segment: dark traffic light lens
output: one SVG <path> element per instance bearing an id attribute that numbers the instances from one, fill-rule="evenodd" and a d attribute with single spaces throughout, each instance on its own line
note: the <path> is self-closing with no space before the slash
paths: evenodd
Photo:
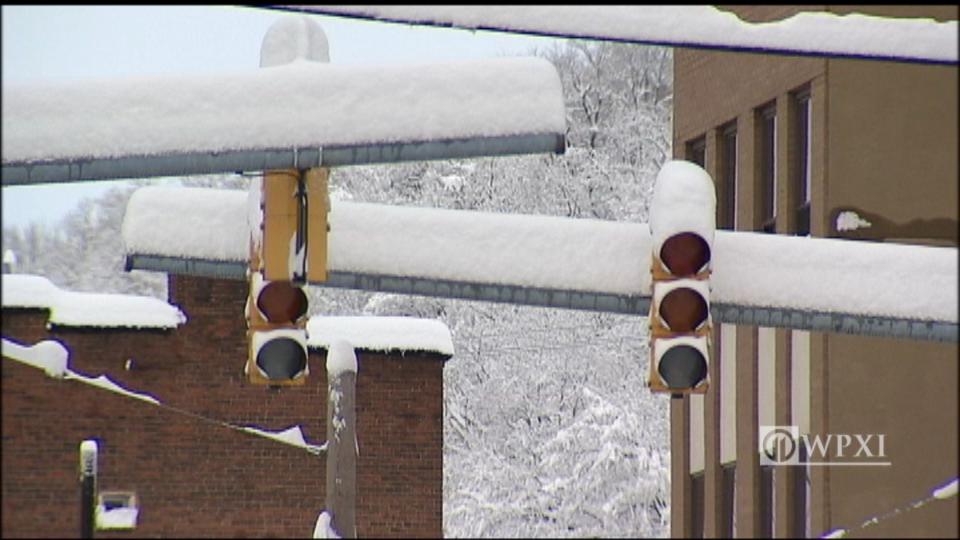
<path id="1" fill-rule="evenodd" d="M 710 248 L 705 239 L 692 232 L 684 232 L 670 237 L 661 245 L 660 258 L 671 274 L 681 277 L 693 276 L 703 268 L 710 260 Z"/>
<path id="2" fill-rule="evenodd" d="M 264 344 L 257 353 L 256 363 L 267 375 L 268 379 L 279 380 L 291 379 L 306 369 L 306 356 L 303 346 L 297 341 L 290 338 L 275 338 Z"/>
<path id="3" fill-rule="evenodd" d="M 677 345 L 669 350 L 661 357 L 658 369 L 662 378 L 670 388 L 693 388 L 706 377 L 706 362 L 700 350 L 688 345 Z"/>
<path id="4" fill-rule="evenodd" d="M 292 323 L 307 313 L 308 301 L 303 290 L 286 281 L 273 281 L 264 286 L 257 298 L 257 306 L 270 323 Z"/>
<path id="5" fill-rule="evenodd" d="M 698 328 L 706 321 L 708 313 L 707 301 L 695 290 L 684 287 L 679 287 L 664 295 L 659 304 L 660 317 L 673 332 L 691 332 Z"/>

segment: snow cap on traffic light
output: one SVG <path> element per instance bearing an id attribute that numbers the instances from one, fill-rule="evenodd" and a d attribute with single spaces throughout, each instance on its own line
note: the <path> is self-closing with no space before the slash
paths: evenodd
<path id="1" fill-rule="evenodd" d="M 690 276 L 702 270 L 710 262 L 715 231 L 716 201 L 715 187 L 709 174 L 701 167 L 691 162 L 674 159 L 664 165 L 656 178 L 650 212 L 650 226 L 653 251 L 662 261 L 670 273 L 680 277 Z"/>

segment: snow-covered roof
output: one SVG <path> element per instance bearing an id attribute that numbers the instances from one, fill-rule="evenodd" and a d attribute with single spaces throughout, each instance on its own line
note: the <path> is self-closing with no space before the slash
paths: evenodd
<path id="1" fill-rule="evenodd" d="M 667 6 L 634 5 L 628 6 L 547 6 L 476 6 L 398 5 L 364 6 L 359 5 L 325 6 L 298 6 L 294 9 L 320 13 L 344 15 L 407 23 L 507 31 L 564 37 L 604 39 L 679 46 L 694 46 L 740 50 L 759 50 L 794 53 L 917 60 L 956 63 L 958 59 L 958 27 L 956 21 L 938 22 L 929 18 L 889 18 L 859 14 L 838 15 L 826 12 L 803 12 L 779 21 L 764 23 L 751 23 L 742 20 L 733 13 L 710 6 L 685 5 Z"/>
<path id="2" fill-rule="evenodd" d="M 161 300 L 151 297 L 133 295 L 78 292 L 62 290 L 43 276 L 17 274 L 4 274 L 2 281 L 2 307 L 7 308 L 37 308 L 50 310 L 49 324 L 72 327 L 174 328 L 187 321 L 185 315 L 177 308 Z"/>
<path id="3" fill-rule="evenodd" d="M 355 203 L 334 200 L 329 214 L 328 269 L 334 271 L 535 287 L 547 289 L 650 296 L 651 232 L 646 224 Z M 715 232 L 711 299 L 716 303 L 923 320 L 958 322 L 958 249 L 728 231 Z M 246 192 L 189 188 L 148 187 L 139 189 L 130 200 L 122 227 L 127 253 L 228 261 L 247 261 Z M 237 216 L 231 220 L 218 218 L 199 230 L 178 217 L 203 213 L 212 199 L 218 201 L 220 213 Z"/>
<path id="4" fill-rule="evenodd" d="M 404 317 L 358 316 L 315 316 L 310 318 L 307 324 L 308 346 L 312 348 L 330 349 L 338 343 L 347 343 L 356 349 L 372 351 L 400 351 L 433 352 L 449 356 L 454 355 L 454 346 L 449 328 L 439 320 Z"/>
<path id="5" fill-rule="evenodd" d="M 562 134 L 565 130 L 565 112 L 560 79 L 554 66 L 542 58 L 506 58 L 416 65 L 342 66 L 304 60 L 227 75 L 136 78 L 59 83 L 3 84 L 2 117 L 2 160 L 4 164 L 87 159 L 293 148 L 311 149 L 377 143 L 396 143 L 534 134 Z"/>

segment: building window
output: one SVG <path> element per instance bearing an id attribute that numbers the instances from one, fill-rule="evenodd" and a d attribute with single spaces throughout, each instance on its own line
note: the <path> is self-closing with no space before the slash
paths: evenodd
<path id="1" fill-rule="evenodd" d="M 796 234 L 804 236 L 810 234 L 810 211 L 812 148 L 812 132 L 811 127 L 812 110 L 809 89 L 804 89 L 794 94 L 795 110 L 796 117 L 794 123 L 797 131 L 795 141 L 796 147 L 794 151 L 798 157 L 795 161 L 797 168 L 794 176 L 796 184 L 795 192 L 797 197 L 796 201 L 795 220 Z"/>
<path id="2" fill-rule="evenodd" d="M 703 472 L 701 471 L 691 475 L 691 485 L 692 489 L 691 504 L 691 516 L 692 520 L 691 535 L 692 538 L 704 538 L 704 519 L 705 497 L 705 480 Z"/>
<path id="3" fill-rule="evenodd" d="M 734 538 L 735 487 L 736 465 L 735 463 L 721 465 L 721 506 L 719 530 L 719 536 L 722 538 Z"/>
<path id="4" fill-rule="evenodd" d="M 685 159 L 699 165 L 700 167 L 705 168 L 705 155 L 706 143 L 705 136 L 702 136 L 687 143 L 685 148 L 686 154 Z"/>
<path id="5" fill-rule="evenodd" d="M 718 165 L 720 180 L 719 184 L 718 203 L 717 228 L 731 230 L 736 229 L 736 198 L 737 176 L 737 131 L 735 122 L 720 128 L 720 133 L 718 155 L 720 163 Z"/>
<path id="6" fill-rule="evenodd" d="M 794 477 L 795 482 L 793 487 L 794 493 L 795 511 L 795 531 L 790 531 L 790 535 L 797 538 L 807 538 L 809 529 L 808 524 L 809 471 L 809 465 L 805 465 L 801 467 L 796 467 L 796 471 Z M 804 463 L 807 463 L 808 453 L 805 444 L 802 438 L 798 442 L 799 460 Z"/>
<path id="7" fill-rule="evenodd" d="M 758 190 L 760 213 L 760 227 L 763 232 L 771 233 L 775 232 L 777 197 L 776 183 L 777 171 L 776 149 L 777 145 L 776 134 L 776 107 L 774 103 L 759 109 L 759 148 L 760 168 L 758 176 L 759 184 Z"/>
<path id="8" fill-rule="evenodd" d="M 771 465 L 760 466 L 760 525 L 759 538 L 773 538 L 773 525 L 774 503 L 773 496 L 774 490 L 773 471 L 774 467 Z"/>

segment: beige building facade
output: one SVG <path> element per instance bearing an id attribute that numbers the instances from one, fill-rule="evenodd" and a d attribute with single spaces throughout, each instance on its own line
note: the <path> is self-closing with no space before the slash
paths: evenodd
<path id="1" fill-rule="evenodd" d="M 957 501 L 936 501 L 859 528 L 863 522 L 929 496 L 930 490 L 958 476 L 958 344 L 719 324 L 715 326 L 710 388 L 706 395 L 671 399 L 672 481 L 672 535 L 686 537 L 816 537 L 836 529 L 849 529 L 851 536 L 958 536 Z M 718 228 L 795 235 L 956 247 L 958 230 L 958 69 L 954 66 L 855 59 L 676 49 L 674 55 L 674 156 L 702 163 L 717 185 Z M 770 22 L 803 10 L 958 20 L 957 6 L 739 6 L 727 8 L 750 22 Z M 797 427 L 798 452 L 812 460 L 833 463 L 821 466 L 760 465 L 761 427 L 774 425 Z M 804 436 L 861 438 L 847 449 L 833 443 L 823 455 L 803 444 Z M 851 212 L 872 226 L 850 230 L 842 225 Z M 858 460 L 875 462 L 873 466 L 842 466 L 859 450 Z M 924 279 L 922 269 L 903 279 Z"/>

